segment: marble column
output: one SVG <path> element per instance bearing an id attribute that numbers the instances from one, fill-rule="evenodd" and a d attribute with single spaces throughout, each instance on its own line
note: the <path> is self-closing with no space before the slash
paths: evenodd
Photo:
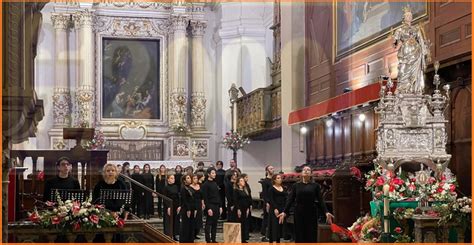
<path id="1" fill-rule="evenodd" d="M 204 31 L 207 25 L 204 21 L 191 21 L 192 41 L 192 83 L 191 106 L 191 126 L 193 130 L 205 130 L 206 102 L 206 97 L 204 91 L 204 71 L 203 65 L 204 61 L 203 56 L 203 39 Z"/>
<path id="2" fill-rule="evenodd" d="M 186 127 L 187 123 L 186 119 L 187 101 L 185 86 L 187 74 L 187 44 L 186 29 L 188 21 L 187 17 L 184 15 L 173 15 L 171 21 L 172 21 L 173 39 L 169 41 L 172 42 L 170 55 L 172 55 L 172 75 L 170 76 L 173 80 L 171 82 L 170 120 L 170 126 L 175 128 L 178 127 Z"/>
<path id="3" fill-rule="evenodd" d="M 93 22 L 93 13 L 87 9 L 79 12 L 74 16 L 76 32 L 78 43 L 78 63 L 79 72 L 76 90 L 76 98 L 78 109 L 76 116 L 79 124 L 85 124 L 93 128 L 94 120 L 93 108 L 94 100 L 94 47 L 93 30 L 92 26 Z"/>
<path id="4" fill-rule="evenodd" d="M 71 100 L 69 84 L 67 72 L 68 72 L 68 50 L 67 46 L 68 40 L 67 34 L 70 21 L 70 16 L 65 14 L 59 14 L 53 13 L 51 17 L 54 29 L 55 29 L 55 52 L 54 83 L 55 85 L 53 95 L 53 116 L 54 120 L 53 125 L 54 128 L 61 128 L 70 126 L 71 118 L 70 119 Z"/>

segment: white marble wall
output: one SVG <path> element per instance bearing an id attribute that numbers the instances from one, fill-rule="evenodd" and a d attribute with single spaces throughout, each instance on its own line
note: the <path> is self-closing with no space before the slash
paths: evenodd
<path id="1" fill-rule="evenodd" d="M 206 119 L 206 128 L 211 133 L 209 151 L 209 157 L 211 161 L 222 160 L 226 169 L 232 156 L 232 152 L 223 148 L 220 143 L 224 134 L 231 129 L 231 120 L 228 91 L 232 83 L 243 87 L 248 92 L 271 84 L 269 59 L 273 59 L 273 33 L 269 28 L 273 23 L 273 3 L 259 3 L 246 2 L 242 3 L 223 3 L 205 6 L 205 18 L 208 24 L 203 38 L 204 52 L 204 89 L 207 98 Z M 29 146 L 36 145 L 32 148 L 42 149 L 50 148 L 48 132 L 53 125 L 52 98 L 54 83 L 53 77 L 54 71 L 54 29 L 51 22 L 52 3 L 48 3 L 43 10 L 43 24 L 41 30 L 35 71 L 38 96 L 44 100 L 45 118 L 40 122 L 37 140 L 30 142 Z M 265 164 L 272 163 L 280 170 L 281 156 L 281 139 L 269 140 L 271 141 L 254 142 L 246 149 L 238 154 L 239 167 L 249 174 L 254 195 L 257 196 L 261 186 L 256 182 L 262 177 L 262 172 Z M 72 68 L 69 72 L 70 87 L 73 92 L 76 85 L 76 71 Z M 70 50 L 75 51 L 75 36 L 70 34 L 69 46 Z M 75 52 L 70 52 L 70 60 L 75 60 Z M 165 147 L 165 156 L 167 153 L 167 147 Z"/>

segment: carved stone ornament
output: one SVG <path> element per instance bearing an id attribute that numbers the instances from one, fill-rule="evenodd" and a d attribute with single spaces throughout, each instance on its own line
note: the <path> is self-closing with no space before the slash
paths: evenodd
<path id="1" fill-rule="evenodd" d="M 192 30 L 191 28 L 192 36 L 196 36 L 201 37 L 204 35 L 206 27 L 207 27 L 207 23 L 203 21 L 196 21 L 192 20 L 190 24 L 191 24 Z"/>
<path id="2" fill-rule="evenodd" d="M 186 126 L 186 110 L 187 98 L 184 89 L 177 89 L 171 93 L 170 110 L 170 125 L 173 127 Z"/>
<path id="3" fill-rule="evenodd" d="M 105 0 L 98 2 L 97 2 L 93 4 L 97 7 L 111 7 L 121 9 L 125 8 L 130 9 L 170 9 L 170 3 L 164 2 L 156 2 L 132 1 L 134 0 L 126 1 L 119 1 L 121 2 L 110 0 Z"/>
<path id="4" fill-rule="evenodd" d="M 60 14 L 53 13 L 51 16 L 51 21 L 52 19 L 53 26 L 55 29 L 64 30 L 64 31 L 67 30 L 70 25 L 70 15 Z"/>
<path id="5" fill-rule="evenodd" d="M 78 106 L 78 111 L 77 115 L 78 117 L 78 122 L 83 123 L 81 122 L 85 122 L 90 125 L 93 121 L 93 110 L 94 98 L 95 94 L 93 88 L 90 86 L 82 86 L 77 89 L 76 94 L 76 99 Z"/>
<path id="6" fill-rule="evenodd" d="M 144 125 L 140 122 L 131 121 L 127 121 L 119 127 L 119 134 L 122 139 L 132 139 L 137 140 L 144 139 L 146 136 L 147 131 Z"/>
<path id="7" fill-rule="evenodd" d="M 71 98 L 69 89 L 65 88 L 56 88 L 54 89 L 53 100 L 53 108 L 54 126 L 65 127 L 65 126 L 69 126 L 71 119 L 70 114 L 71 116 Z"/>
<path id="8" fill-rule="evenodd" d="M 187 16 L 185 15 L 173 15 L 170 20 L 171 22 L 171 27 L 170 25 L 171 30 L 176 31 L 181 31 L 185 32 L 189 21 Z"/>
<path id="9" fill-rule="evenodd" d="M 113 36 L 120 36 L 143 37 L 152 37 L 162 34 L 160 35 L 166 34 L 169 27 L 169 22 L 164 20 L 141 19 L 133 18 L 114 18 L 106 17 L 100 16 L 102 17 L 97 18 L 95 27 L 97 32 L 104 32 L 108 33 Z"/>
<path id="10" fill-rule="evenodd" d="M 204 93 L 200 93 L 196 92 L 192 94 L 191 101 L 191 127 L 194 128 L 205 128 L 205 122 L 206 102 L 207 102 Z"/>
<path id="11" fill-rule="evenodd" d="M 175 157 L 189 157 L 190 155 L 189 138 L 181 137 L 176 137 L 172 138 L 172 156 Z"/>
<path id="12" fill-rule="evenodd" d="M 94 16 L 93 12 L 92 12 L 87 9 L 84 10 L 76 12 L 73 16 L 74 24 L 76 29 L 87 28 L 87 27 L 92 28 L 92 27 L 94 23 Z"/>
<path id="13" fill-rule="evenodd" d="M 63 139 L 53 139 L 53 143 L 52 145 L 54 150 L 62 150 L 66 149 L 67 144 L 65 143 Z"/>

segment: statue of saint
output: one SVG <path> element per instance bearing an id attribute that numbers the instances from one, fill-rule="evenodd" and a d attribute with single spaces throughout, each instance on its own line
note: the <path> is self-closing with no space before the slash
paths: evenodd
<path id="1" fill-rule="evenodd" d="M 398 77 L 396 93 L 401 94 L 422 94 L 424 89 L 424 70 L 426 69 L 427 63 L 431 61 L 429 46 L 429 42 L 425 37 L 424 32 L 421 25 L 412 26 L 412 22 L 413 16 L 409 6 L 404 8 L 403 25 L 398 29 L 397 29 L 393 35 L 393 44 L 394 48 L 398 48 Z"/>

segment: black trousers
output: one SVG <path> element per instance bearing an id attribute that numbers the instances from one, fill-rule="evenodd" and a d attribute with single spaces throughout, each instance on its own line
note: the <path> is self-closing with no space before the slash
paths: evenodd
<path id="1" fill-rule="evenodd" d="M 286 223 L 280 224 L 279 225 L 279 220 L 273 211 L 268 214 L 269 216 L 269 231 L 270 229 L 269 236 L 269 242 L 271 243 L 273 242 L 280 243 L 280 240 L 283 234 L 283 228 L 285 224 Z"/>
<path id="2" fill-rule="evenodd" d="M 315 206 L 296 206 L 295 209 L 294 226 L 295 224 L 295 242 L 308 243 L 316 243 L 318 235 L 317 234 L 318 223 L 317 218 L 317 211 L 316 213 L 317 207 Z"/>
<path id="3" fill-rule="evenodd" d="M 131 206 L 132 212 L 138 216 L 144 215 L 143 214 L 144 202 L 140 199 L 143 198 L 143 193 L 142 193 L 138 191 L 133 191 L 132 194 L 132 199 Z"/>
<path id="4" fill-rule="evenodd" d="M 225 187 L 220 187 L 219 192 L 221 202 L 221 206 L 223 210 L 222 215 L 221 214 L 222 219 L 226 219 L 227 217 L 227 212 L 225 192 Z"/>
<path id="5" fill-rule="evenodd" d="M 247 211 L 243 211 L 241 212 L 241 216 L 239 219 L 237 215 L 237 219 L 238 221 L 241 225 L 241 240 L 242 242 L 246 242 L 249 238 L 249 222 L 250 216 L 247 215 Z"/>
<path id="6" fill-rule="evenodd" d="M 195 212 L 197 212 L 196 216 L 194 220 L 194 236 L 196 236 L 200 235 L 201 229 L 203 225 L 203 212 L 200 206 L 199 206 L 198 210 Z"/>
<path id="7" fill-rule="evenodd" d="M 178 214 L 177 213 L 177 208 L 170 208 L 172 209 L 171 211 L 173 215 L 173 233 L 172 235 L 173 237 L 179 234 L 180 222 L 179 223 L 180 218 Z M 170 226 L 169 224 L 170 220 L 171 217 L 169 215 L 168 217 L 167 208 L 165 205 L 164 214 L 165 212 L 164 219 L 164 223 L 163 221 L 164 229 L 164 233 L 168 235 L 169 234 Z"/>
<path id="8" fill-rule="evenodd" d="M 231 209 L 230 204 L 228 204 L 227 211 L 227 221 L 230 222 L 237 222 L 235 207 L 233 208 L 235 209 Z"/>
<path id="9" fill-rule="evenodd" d="M 159 197 L 158 198 L 158 209 L 157 207 L 158 211 L 158 215 L 160 216 L 163 216 L 163 198 Z"/>
<path id="10" fill-rule="evenodd" d="M 261 229 L 261 234 L 266 237 L 269 238 L 270 234 L 269 233 L 269 215 L 266 209 L 266 203 L 264 203 L 263 210 L 263 217 Z"/>
<path id="11" fill-rule="evenodd" d="M 144 207 L 144 212 L 142 213 L 146 216 L 149 216 L 154 214 L 153 203 L 153 197 L 151 193 L 149 192 L 145 192 L 144 195 L 144 201 L 143 199 Z"/>
<path id="12" fill-rule="evenodd" d="M 187 216 L 187 212 L 182 210 L 181 215 L 181 219 L 180 234 L 179 239 L 181 243 L 192 243 L 194 242 L 195 230 L 194 226 L 195 224 L 195 219 L 194 214 L 195 216 L 195 211 L 191 211 L 191 213 L 190 217 Z"/>
<path id="13" fill-rule="evenodd" d="M 205 233 L 205 238 L 206 242 L 215 242 L 216 238 L 217 224 L 219 216 L 219 204 L 211 204 L 213 205 L 208 205 L 208 208 L 212 210 L 213 214 L 212 216 L 209 216 L 206 207 L 205 216 L 206 214 Z"/>

